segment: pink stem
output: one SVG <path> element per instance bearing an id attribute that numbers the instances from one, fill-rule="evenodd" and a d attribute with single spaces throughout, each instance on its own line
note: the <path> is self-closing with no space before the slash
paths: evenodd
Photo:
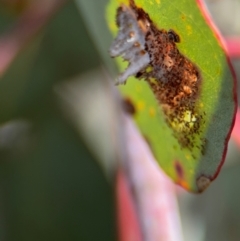
<path id="1" fill-rule="evenodd" d="M 116 190 L 117 198 L 116 196 L 117 204 L 117 221 L 118 227 L 119 241 L 142 241 L 141 232 L 136 212 L 135 207 L 131 193 L 129 189 L 128 183 L 126 177 L 126 176 L 123 171 L 119 169 L 117 175 L 117 184 Z"/>
<path id="2" fill-rule="evenodd" d="M 125 165 L 127 169 L 126 174 L 127 179 L 134 194 L 135 202 L 140 220 L 141 228 L 145 240 L 152 241 L 181 241 L 182 237 L 180 221 L 175 192 L 175 186 L 171 180 L 163 173 L 153 156 L 151 151 L 130 118 L 126 117 L 124 122 L 126 129 L 126 136 L 128 153 L 129 157 L 128 161 Z"/>

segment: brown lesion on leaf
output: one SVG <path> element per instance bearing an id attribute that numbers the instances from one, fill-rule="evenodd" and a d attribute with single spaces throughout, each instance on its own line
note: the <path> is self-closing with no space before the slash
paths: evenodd
<path id="1" fill-rule="evenodd" d="M 180 179 L 181 181 L 184 177 L 184 173 L 183 168 L 180 162 L 179 161 L 175 161 L 174 165 L 176 172 L 178 181 Z"/>
<path id="2" fill-rule="evenodd" d="M 131 98 L 128 97 L 122 100 L 122 106 L 125 112 L 131 115 L 135 115 L 136 113 L 136 108 L 133 103 L 131 99 Z"/>
<path id="3" fill-rule="evenodd" d="M 185 15 L 181 15 L 181 19 L 184 20 L 186 19 L 186 16 Z"/>
<path id="4" fill-rule="evenodd" d="M 184 188 L 188 190 L 189 190 L 190 187 L 187 181 L 185 180 L 184 169 L 180 161 L 179 160 L 175 160 L 174 164 L 174 168 L 176 172 L 176 183 L 183 187 Z"/>
<path id="5" fill-rule="evenodd" d="M 119 28 L 119 33 L 110 50 L 113 53 L 112 56 L 122 55 L 124 59 L 129 62 L 129 66 L 124 73 L 120 75 L 118 83 L 125 83 L 129 75 L 134 75 L 138 78 L 147 81 L 164 113 L 166 122 L 171 128 L 181 147 L 191 150 L 196 147 L 195 140 L 195 136 L 201 134 L 201 126 L 204 122 L 205 116 L 196 106 L 196 102 L 199 96 L 201 87 L 201 75 L 199 70 L 196 65 L 182 54 L 181 54 L 176 45 L 181 41 L 179 35 L 173 30 L 158 29 L 149 16 L 143 9 L 136 6 L 133 0 L 130 0 L 129 7 L 123 5 L 118 9 L 117 16 L 117 21 Z M 128 36 L 127 43 L 123 43 L 124 35 Z M 202 153 L 204 156 L 204 148 L 202 147 Z M 123 19 L 129 19 L 126 21 Z"/>
<path id="6" fill-rule="evenodd" d="M 174 41 L 176 43 L 180 43 L 180 37 L 174 30 L 170 29 L 168 32 L 168 36 L 169 40 Z"/>

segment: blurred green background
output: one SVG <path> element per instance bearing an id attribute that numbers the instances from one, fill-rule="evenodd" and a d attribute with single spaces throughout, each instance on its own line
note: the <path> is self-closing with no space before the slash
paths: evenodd
<path id="1" fill-rule="evenodd" d="M 68 2 L 63 8 L 54 15 L 49 23 L 25 46 L 6 72 L 1 76 L 0 83 L 0 210 L 0 240 L 32 240 L 115 240 L 115 226 L 114 193 L 113 184 L 104 175 L 98 162 L 83 140 L 82 136 L 61 108 L 54 87 L 63 82 L 88 71 L 99 67 L 101 63 L 98 53 L 86 29 L 83 18 L 74 2 Z M 0 37 L 11 29 L 18 20 L 19 14 L 0 5 Z"/>

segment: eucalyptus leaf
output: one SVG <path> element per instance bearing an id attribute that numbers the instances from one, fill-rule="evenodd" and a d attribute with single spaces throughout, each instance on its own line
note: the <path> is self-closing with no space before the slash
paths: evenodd
<path id="1" fill-rule="evenodd" d="M 226 55 L 215 34 L 208 25 L 195 1 L 169 1 L 165 0 L 147 1 L 138 0 L 134 2 L 125 0 L 111 0 L 107 8 L 107 17 L 109 28 L 115 36 L 115 41 L 117 41 L 118 28 L 124 27 L 119 19 L 116 24 L 117 9 L 121 6 L 127 11 L 132 11 L 127 9 L 133 8 L 132 3 L 136 4 L 136 8 L 141 12 L 136 18 L 141 29 L 145 20 L 164 35 L 172 31 L 181 39 L 170 46 L 176 46 L 179 52 L 190 64 L 195 67 L 199 83 L 199 90 L 194 101 L 194 109 L 185 108 L 176 118 L 167 116 L 163 103 L 157 99 L 149 85 L 150 81 L 138 80 L 134 77 L 128 78 L 126 85 L 119 85 L 120 90 L 125 98 L 135 107 L 136 111 L 134 118 L 143 135 L 148 141 L 158 162 L 168 175 L 177 183 L 186 189 L 195 192 L 202 192 L 217 175 L 223 163 L 227 148 L 227 144 L 233 124 L 236 108 L 236 98 L 234 80 Z M 127 67 L 120 57 L 117 62 L 122 72 Z M 133 75 L 145 73 L 145 77 L 149 73 L 141 66 L 139 73 L 133 72 Z M 161 82 L 172 80 L 164 80 L 155 76 L 155 87 Z M 120 42 L 125 46 L 129 40 L 125 37 Z M 125 59 L 129 60 L 127 56 L 130 52 L 124 52 Z M 132 25 L 128 27 L 138 31 Z M 118 17 L 122 11 L 118 10 Z M 141 18 L 145 13 L 145 19 Z M 195 128 L 197 120 L 197 130 Z"/>

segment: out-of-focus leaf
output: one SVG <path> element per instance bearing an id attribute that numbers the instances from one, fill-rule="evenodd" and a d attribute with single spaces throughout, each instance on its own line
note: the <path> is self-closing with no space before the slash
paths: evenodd
<path id="1" fill-rule="evenodd" d="M 75 0 L 77 6 L 81 15 L 82 16 L 85 23 L 88 31 L 91 37 L 91 39 L 94 43 L 101 56 L 102 60 L 103 61 L 105 65 L 109 67 L 108 69 L 113 72 L 116 73 L 116 67 L 110 57 L 108 53 L 108 50 L 111 43 L 111 34 L 108 29 L 106 24 L 105 13 L 105 8 L 108 1 L 109 0 L 97 0 L 99 1 L 92 0 L 88 1 L 82 0 Z"/>
<path id="2" fill-rule="evenodd" d="M 203 191 L 217 175 L 224 160 L 227 148 L 227 144 L 233 123 L 236 107 L 234 80 L 225 54 L 219 43 L 219 41 L 207 24 L 195 1 L 172 1 L 162 0 L 151 1 L 135 0 L 137 6 L 142 8 L 150 17 L 153 22 L 158 28 L 167 30 L 172 29 L 180 36 L 181 42 L 177 44 L 179 51 L 197 66 L 200 72 L 202 78 L 199 95 L 195 104 L 197 112 L 196 119 L 203 118 L 197 132 L 189 136 L 190 143 L 194 145 L 191 148 L 182 146 L 178 138 L 181 133 L 181 127 L 177 126 L 177 135 L 167 124 L 165 120 L 164 115 L 155 98 L 147 82 L 130 78 L 125 86 L 120 86 L 120 89 L 124 96 L 130 99 L 136 110 L 135 119 L 144 136 L 146 137 L 160 165 L 173 180 L 188 190 L 199 192 Z M 109 27 L 115 35 L 117 31 L 116 20 L 116 9 L 122 4 L 129 5 L 129 0 L 111 0 L 107 10 L 107 18 Z M 121 61 L 117 61 L 122 70 L 127 66 Z M 183 118 L 185 126 L 188 121 L 184 114 Z"/>
<path id="3" fill-rule="evenodd" d="M 76 130 L 59 112 L 60 107 L 56 103 L 57 98 L 54 92 L 55 84 L 84 72 L 99 65 L 98 55 L 87 33 L 81 18 L 74 4 L 71 2 L 54 17 L 45 30 L 29 43 L 23 50 L 0 80 L 0 129 L 8 121 L 19 119 L 27 120 L 31 125 L 30 132 L 19 137 L 17 144 L 25 144 L 20 148 L 13 145 L 3 146 L 0 138 L 0 162 L 1 218 L 1 230 L 0 239 L 7 240 L 98 240 L 115 240 L 114 194 L 111 185 L 106 181 L 102 171 Z"/>
<path id="4" fill-rule="evenodd" d="M 29 82 L 29 75 L 33 67 L 35 60 L 36 62 L 36 57 L 40 42 L 40 38 L 36 38 L 34 42 L 30 44 L 26 49 L 14 62 L 9 69 L 0 79 L 0 110 L 1 114 L 0 121 L 3 122 L 19 115 L 20 113 L 23 114 L 21 106 L 22 99 L 26 92 L 26 87 Z M 28 105 L 29 103 L 24 104 Z"/>
<path id="5" fill-rule="evenodd" d="M 34 240 L 84 240 L 88 241 L 97 240 L 115 240 L 114 196 L 112 192 L 112 188 L 103 175 L 102 171 L 77 134 L 59 115 L 52 115 L 50 114 L 34 123 L 32 133 L 28 137 L 31 144 L 27 150 L 23 151 L 13 148 L 6 152 L 1 151 L 0 175 L 1 189 L 1 211 L 3 211 L 5 218 L 1 214 L 1 219 L 4 230 L 5 240 L 17 240 L 21 241 Z"/>
<path id="6" fill-rule="evenodd" d="M 22 12 L 29 4 L 32 0 L 0 0 L 0 8 L 5 10 L 6 12 L 6 9 L 9 13 L 14 14 L 18 14 Z"/>
<path id="7" fill-rule="evenodd" d="M 9 16 L 5 11 L 1 11 L 2 9 L 0 11 L 0 34 L 2 34 L 2 32 L 3 32 L 11 26 L 11 25 L 15 19 L 13 16 Z"/>
<path id="8" fill-rule="evenodd" d="M 95 50 L 87 33 L 82 20 L 75 6 L 71 3 L 66 6 L 50 23 L 42 34 L 37 36 L 19 55 L 5 74 L 0 79 L 0 123 L 13 118 L 20 117 L 27 114 L 28 116 L 35 112 L 48 107 L 52 97 L 53 84 L 71 77 L 95 67 L 99 65 L 99 60 L 98 55 Z"/>

